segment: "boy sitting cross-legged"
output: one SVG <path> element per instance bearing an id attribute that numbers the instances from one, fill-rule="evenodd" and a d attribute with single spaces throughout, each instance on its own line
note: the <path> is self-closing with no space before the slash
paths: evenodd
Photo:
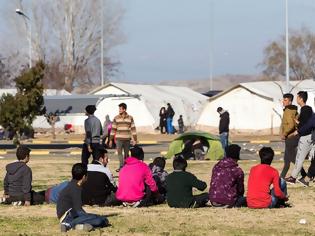
<path id="1" fill-rule="evenodd" d="M 204 191 L 208 185 L 203 181 L 196 179 L 198 178 L 189 172 L 186 172 L 187 162 L 185 159 L 180 156 L 174 158 L 173 162 L 173 166 L 174 170 L 171 174 L 169 174 L 166 180 L 167 200 L 169 206 L 179 208 L 193 208 L 204 207 L 208 201 L 208 193 L 204 193 L 194 196 L 192 193 L 192 188 L 194 187 L 201 191 Z"/>
<path id="2" fill-rule="evenodd" d="M 259 154 L 262 163 L 251 168 L 249 176 L 248 183 L 247 204 L 249 208 L 273 208 L 278 207 L 282 204 L 284 207 L 284 202 L 288 200 L 287 193 L 287 189 L 285 180 L 279 177 L 279 173 L 275 168 L 271 167 L 274 155 L 274 151 L 269 147 L 264 147 L 260 149 Z M 269 190 L 271 185 L 273 185 L 273 189 Z"/>

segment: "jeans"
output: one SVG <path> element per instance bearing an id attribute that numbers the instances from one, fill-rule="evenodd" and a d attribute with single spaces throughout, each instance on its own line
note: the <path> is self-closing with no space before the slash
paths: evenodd
<path id="1" fill-rule="evenodd" d="M 275 208 L 278 202 L 279 199 L 276 195 L 275 197 L 274 189 L 274 187 L 271 191 L 271 200 L 272 200 L 270 205 L 269 208 Z M 286 181 L 284 179 L 280 178 L 279 182 L 281 191 L 287 196 L 287 188 Z"/>
<path id="2" fill-rule="evenodd" d="M 62 223 L 66 223 L 70 225 L 71 228 L 76 228 L 74 227 L 78 224 L 89 224 L 96 228 L 97 227 L 103 227 L 108 226 L 109 223 L 107 218 L 104 216 L 100 216 L 95 214 L 87 213 L 80 211 L 77 212 L 73 210 L 71 210 L 62 222 Z"/>
<path id="3" fill-rule="evenodd" d="M 166 121 L 167 123 L 167 129 L 166 130 L 168 134 L 173 134 L 174 132 L 172 123 L 173 119 L 169 117 L 168 117 Z"/>
<path id="4" fill-rule="evenodd" d="M 284 165 L 282 171 L 280 175 L 281 178 L 285 178 L 288 171 L 291 163 L 295 164 L 296 157 L 298 144 L 299 142 L 299 136 L 297 135 L 293 135 L 295 136 L 288 137 L 286 138 L 285 143 L 284 161 Z M 302 177 L 306 177 L 306 173 L 303 167 L 302 166 L 301 173 Z"/>
<path id="5" fill-rule="evenodd" d="M 291 175 L 293 178 L 297 178 L 297 177 L 301 170 L 303 166 L 304 161 L 306 157 L 312 148 L 312 145 L 311 134 L 308 135 L 300 137 L 298 145 L 298 149 L 297 152 L 295 165 Z"/>
<path id="6" fill-rule="evenodd" d="M 226 149 L 228 145 L 228 139 L 229 133 L 227 132 L 223 132 L 219 134 L 220 138 L 220 139 L 222 147 L 224 150 L 224 157 L 226 154 Z"/>
<path id="7" fill-rule="evenodd" d="M 81 161 L 82 163 L 87 165 L 88 163 L 88 159 L 89 159 L 91 154 L 88 149 L 88 145 L 88 144 L 84 143 L 82 148 Z M 98 143 L 92 143 L 90 144 L 89 145 L 91 146 L 92 152 L 93 160 L 98 160 L 98 147 L 101 145 Z"/>
<path id="8" fill-rule="evenodd" d="M 118 155 L 119 163 L 119 168 L 123 167 L 125 158 L 128 156 L 130 147 L 130 140 L 121 140 L 117 139 L 116 142 L 117 151 Z M 124 156 L 122 153 L 123 149 L 124 151 Z"/>

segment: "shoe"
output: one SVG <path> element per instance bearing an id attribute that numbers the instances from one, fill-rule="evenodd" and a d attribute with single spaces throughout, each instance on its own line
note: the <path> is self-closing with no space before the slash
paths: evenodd
<path id="1" fill-rule="evenodd" d="M 139 201 L 135 202 L 132 206 L 134 208 L 136 208 L 140 205 L 141 201 Z"/>
<path id="2" fill-rule="evenodd" d="M 119 168 L 114 171 L 119 172 L 120 172 L 121 168 L 122 167 Z"/>
<path id="3" fill-rule="evenodd" d="M 60 226 L 60 231 L 62 232 L 66 232 L 71 229 L 71 228 L 70 224 L 66 223 L 61 223 Z"/>
<path id="4" fill-rule="evenodd" d="M 287 178 L 285 178 L 285 181 L 289 184 L 295 184 L 296 182 L 296 178 L 294 178 L 291 176 Z"/>
<path id="5" fill-rule="evenodd" d="M 93 226 L 90 224 L 77 224 L 75 227 L 76 230 L 82 230 L 86 232 L 89 232 L 93 230 Z"/>
<path id="6" fill-rule="evenodd" d="M 22 201 L 18 201 L 10 203 L 14 206 L 21 206 L 22 205 Z"/>
<path id="7" fill-rule="evenodd" d="M 298 180 L 299 184 L 300 183 L 305 187 L 309 187 L 309 182 L 307 182 L 303 177 L 299 179 Z"/>
<path id="8" fill-rule="evenodd" d="M 0 200 L 0 204 L 5 203 L 6 199 L 7 198 L 1 197 Z"/>

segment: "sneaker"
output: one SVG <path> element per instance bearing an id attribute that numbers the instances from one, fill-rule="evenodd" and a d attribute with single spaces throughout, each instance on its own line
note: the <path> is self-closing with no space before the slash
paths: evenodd
<path id="1" fill-rule="evenodd" d="M 71 228 L 70 224 L 66 223 L 61 223 L 60 226 L 60 231 L 62 232 L 66 232 L 71 229 Z"/>
<path id="2" fill-rule="evenodd" d="M 14 206 L 21 206 L 22 205 L 22 201 L 18 201 L 10 203 Z"/>
<path id="3" fill-rule="evenodd" d="M 6 199 L 5 197 L 1 197 L 0 200 L 1 205 L 3 203 L 5 203 Z"/>
<path id="4" fill-rule="evenodd" d="M 303 177 L 299 179 L 298 180 L 299 184 L 300 183 L 305 187 L 309 187 L 309 182 L 307 182 Z"/>
<path id="5" fill-rule="evenodd" d="M 93 230 L 93 226 L 90 224 L 77 224 L 75 227 L 76 230 L 82 230 L 86 232 L 89 232 Z"/>
<path id="6" fill-rule="evenodd" d="M 285 181 L 289 184 L 295 184 L 296 182 L 296 178 L 294 178 L 291 176 L 287 178 L 285 178 Z"/>

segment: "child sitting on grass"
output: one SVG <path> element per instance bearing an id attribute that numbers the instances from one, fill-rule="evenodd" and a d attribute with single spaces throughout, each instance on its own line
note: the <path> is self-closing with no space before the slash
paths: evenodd
<path id="1" fill-rule="evenodd" d="M 16 156 L 18 161 L 11 163 L 6 166 L 6 170 L 7 172 L 4 179 L 4 196 L 1 200 L 1 203 L 17 205 L 23 205 L 25 206 L 41 204 L 45 201 L 45 191 L 40 192 L 36 192 L 32 190 L 32 172 L 31 168 L 27 164 L 30 159 L 30 154 L 31 150 L 25 146 L 19 146 L 16 152 Z"/>
<path id="2" fill-rule="evenodd" d="M 156 157 L 150 165 L 149 163 L 150 170 L 151 168 L 153 178 L 155 181 L 158 188 L 159 193 L 165 196 L 166 192 L 166 178 L 168 175 L 168 173 L 164 170 L 166 163 L 165 158 L 161 157 Z"/>
<path id="3" fill-rule="evenodd" d="M 274 153 L 273 149 L 269 147 L 264 147 L 259 151 L 259 155 L 262 163 L 251 168 L 249 176 L 248 183 L 247 204 L 249 208 L 273 208 L 283 206 L 285 206 L 284 202 L 288 200 L 286 183 L 284 179 L 280 178 L 277 170 L 271 166 L 272 160 L 273 162 Z M 273 189 L 269 190 L 271 185 L 273 185 Z"/>
<path id="4" fill-rule="evenodd" d="M 208 201 L 208 193 L 204 193 L 194 196 L 192 193 L 192 188 L 194 187 L 201 191 L 204 191 L 208 185 L 203 181 L 196 179 L 198 178 L 189 172 L 186 173 L 187 161 L 181 157 L 175 157 L 173 162 L 173 166 L 174 170 L 166 179 L 167 200 L 169 207 L 184 208 L 193 208 L 204 207 Z"/>

